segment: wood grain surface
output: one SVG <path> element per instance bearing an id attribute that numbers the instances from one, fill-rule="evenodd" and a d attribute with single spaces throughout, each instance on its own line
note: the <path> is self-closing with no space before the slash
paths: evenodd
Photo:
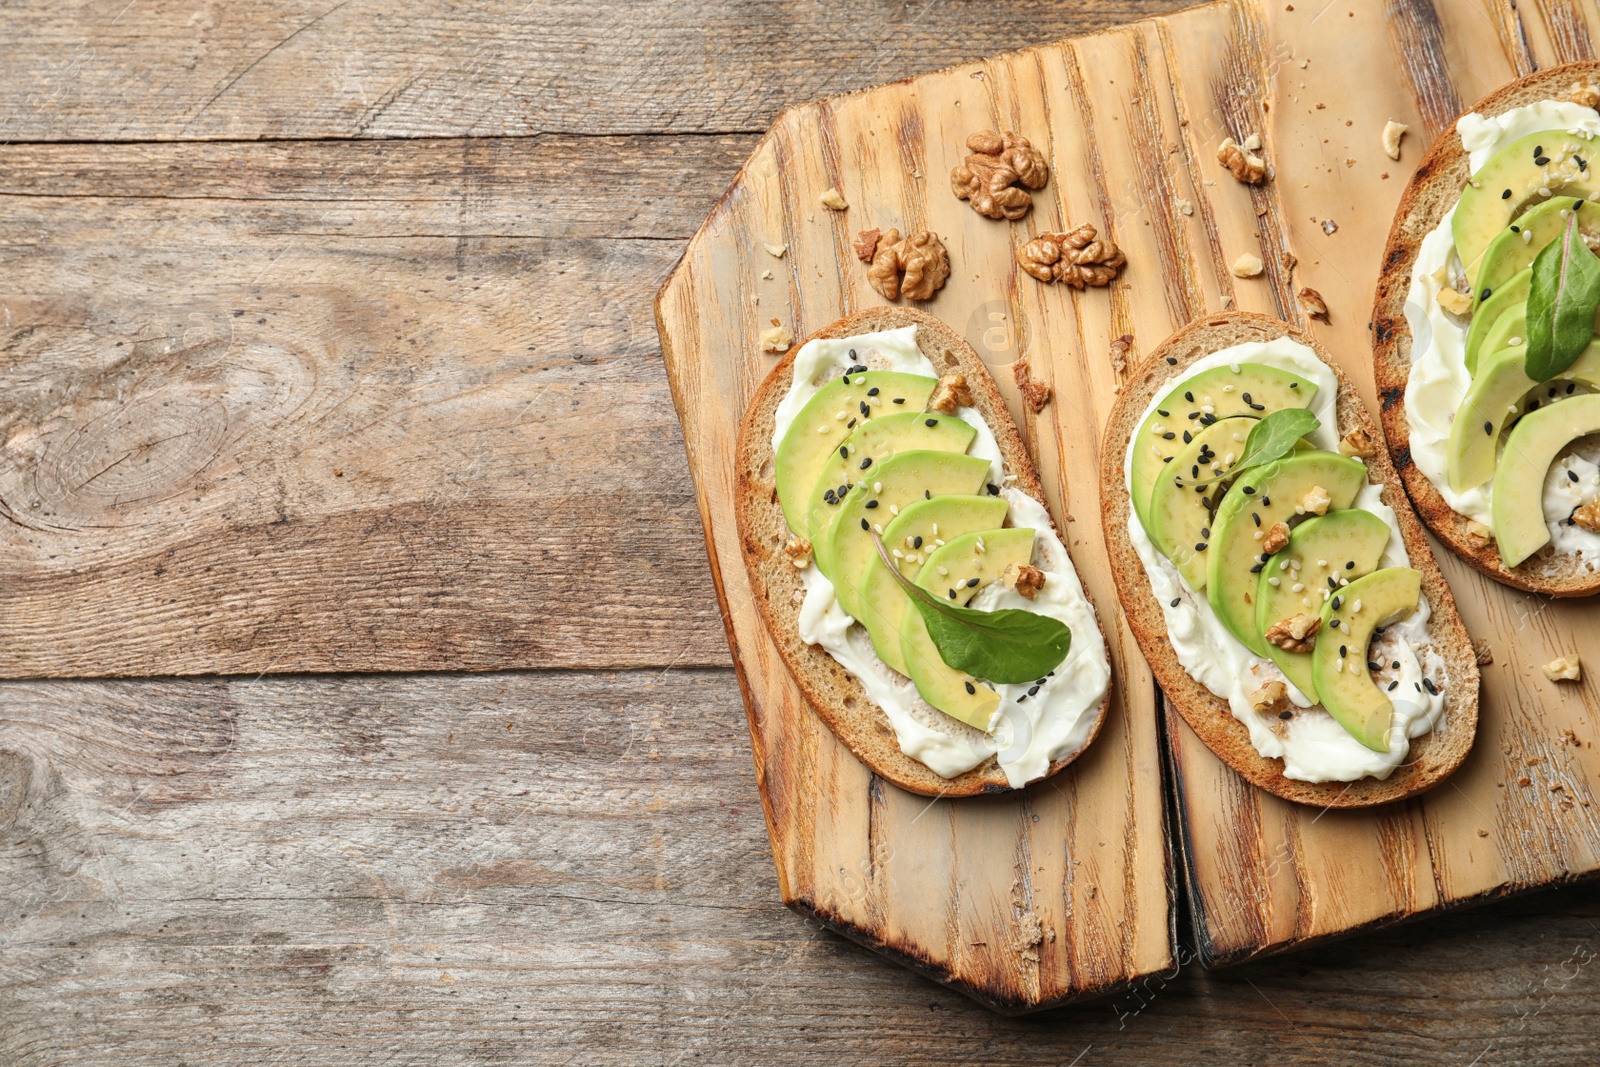
<path id="1" fill-rule="evenodd" d="M 530 410 L 575 455 L 607 490 L 584 520 L 525 506 L 513 533 L 552 551 L 547 588 L 587 580 L 593 531 L 650 530 L 639 562 L 610 572 L 642 605 L 586 627 L 554 598 L 484 615 L 432 603 L 523 587 L 522 555 L 483 580 L 438 541 L 391 540 L 412 564 L 388 571 L 397 603 L 434 633 L 425 641 L 364 599 L 326 591 L 350 560 L 386 565 L 362 526 L 329 530 L 323 571 L 297 577 L 252 643 L 222 641 L 231 614 L 204 610 L 242 582 L 261 590 L 286 544 L 266 541 L 217 577 L 227 547 L 193 539 L 207 559 L 174 591 L 189 638 L 159 631 L 174 621 L 80 593 L 75 617 L 44 596 L 55 547 L 31 557 L 7 522 L 3 597 L 31 599 L 31 618 L 8 608 L 0 675 L 260 670 L 643 665 L 647 670 L 15 683 L 0 687 L 0 1056 L 7 1065 L 473 1064 L 923 1062 L 932 1064 L 1471 1063 L 1566 1064 L 1591 1060 L 1600 1023 L 1600 889 L 1574 887 L 1211 974 L 1195 964 L 1190 930 L 1180 933 L 1180 968 L 1102 1002 L 1009 1020 L 861 949 L 779 905 L 736 681 L 728 664 L 677 425 L 650 322 L 653 290 L 781 105 L 1171 10 L 1180 3 L 887 3 L 838 14 L 832 5 L 283 4 L 29 2 L 0 5 L 0 186 L 7 309 L 82 304 L 97 291 L 120 293 L 106 320 L 167 326 L 168 310 L 211 290 L 218 246 L 241 237 L 262 269 L 290 232 L 323 285 L 380 291 L 422 268 L 367 269 L 386 254 L 444 267 L 447 247 L 515 239 L 528 258 L 478 258 L 481 275 L 519 292 L 508 332 L 438 341 L 436 368 L 465 392 L 456 352 L 516 349 L 537 326 L 563 401 Z M 97 403 L 125 335 L 100 324 L 105 350 L 34 350 L 26 379 L 5 347 L 3 381 L 72 408 Z M 77 581 L 114 575 L 123 535 L 139 550 L 182 539 L 185 519 L 162 506 L 86 542 Z M 513 471 L 560 472 L 475 434 L 493 462 L 468 483 L 514 499 Z M 406 473 L 425 485 L 362 489 L 375 512 L 438 491 L 448 472 L 425 465 Z M 301 344 L 369 330 L 324 305 L 282 335 Z M 427 460 L 438 427 L 410 418 L 370 442 Z M 297 500 L 330 474 L 283 451 L 268 458 Z M 616 406 L 633 410 L 652 432 L 630 436 L 589 416 Z M 1506 10 L 1473 7 L 1509 41 L 1522 32 Z M 471 293 L 432 284 L 446 323 Z M 568 636 L 526 656 L 545 619 Z M 1546 2 L 1536 6 L 1571 21 L 1593 5 Z M 210 518 L 196 528 L 221 543 L 234 529 Z M 578 378 L 579 356 L 616 374 Z M 613 317 L 574 319 L 571 305 L 607 309 Z M 1527 19 L 1530 47 L 1547 48 L 1540 23 Z M 531 104 L 505 104 L 520 78 Z M 568 408 L 577 381 L 594 401 Z"/>
<path id="2" fill-rule="evenodd" d="M 1069 517 L 1078 566 L 1101 606 L 1113 603 L 1097 515 L 1073 497 L 1093 493 L 1099 438 L 1119 380 L 1109 355 L 1113 339 L 1128 334 L 1143 352 L 1195 315 L 1233 307 L 1311 327 L 1376 409 L 1366 315 L 1394 206 L 1424 145 L 1469 102 L 1516 75 L 1522 52 L 1502 51 L 1498 23 L 1462 8 L 1366 3 L 1321 7 L 1234 0 L 788 110 L 756 149 L 664 288 L 658 307 L 668 364 L 751 716 L 786 899 L 812 910 L 810 883 L 842 866 L 872 868 L 878 841 L 899 842 L 869 816 L 876 783 L 820 772 L 811 748 L 792 745 L 816 728 L 752 614 L 731 520 L 733 428 L 752 386 L 771 365 L 755 341 L 769 320 L 804 336 L 844 312 L 879 303 L 849 245 L 857 229 L 928 226 L 943 237 L 954 265 L 951 281 L 929 306 L 1000 369 L 1025 360 L 1056 392 L 1051 406 L 1025 423 L 1043 474 Z M 1344 814 L 1280 801 L 1237 778 L 1174 718 L 1165 728 L 1188 899 L 1201 961 L 1216 966 L 1600 871 L 1593 685 L 1553 687 L 1537 668 L 1563 651 L 1600 663 L 1600 638 L 1589 603 L 1553 604 L 1492 585 L 1451 558 L 1445 564 L 1471 633 L 1491 640 L 1499 666 L 1486 676 L 1477 749 L 1447 786 L 1400 805 Z M 945 176 L 968 132 L 998 126 L 1028 135 L 1052 162 L 1051 180 L 1024 221 L 1008 227 L 980 218 L 950 194 Z M 1105 810 L 1147 771 L 1144 729 L 1154 720 L 1155 687 L 1124 628 L 1110 639 L 1121 674 L 1126 739 L 1111 740 L 1120 765 L 1108 771 L 1103 737 L 1072 782 Z M 1047 290 L 1019 271 L 1013 249 L 1033 233 L 1090 223 L 1127 253 L 1129 266 L 1106 291 Z M 936 939 L 903 934 L 905 884 L 883 885 L 829 912 L 866 941 L 925 960 Z M 1076 974 L 1053 995 L 1022 996 L 1009 970 L 978 968 L 947 942 L 936 949 L 955 981 L 981 983 L 999 1002 L 1049 1003 L 1095 986 Z M 1219 141 L 1261 135 L 1275 176 L 1257 187 L 1235 182 L 1215 159 Z M 1156 813 L 1129 805 L 1121 864 L 1146 883 L 1157 875 L 1142 842 Z M 867 829 L 819 852 L 814 814 L 794 794 L 857 813 L 843 823 Z M 920 882 L 912 911 L 964 906 L 937 864 L 900 876 Z M 1383 154 L 1379 134 L 1392 117 L 1417 131 L 1400 162 Z M 1330 308 L 1329 323 L 1309 322 L 1295 294 L 1314 287 Z M 1512 13 L 1537 63 L 1542 13 Z M 986 826 L 971 843 L 956 839 L 951 866 L 1005 831 Z M 1260 277 L 1237 277 L 1230 267 L 1245 252 L 1265 261 Z M 816 200 L 834 185 L 851 208 L 828 212 Z M 1010 938 L 1016 915 L 998 915 L 988 943 Z M 777 272 L 762 244 L 790 246 Z M 1007 874 L 990 862 L 989 879 L 1003 886 Z"/>

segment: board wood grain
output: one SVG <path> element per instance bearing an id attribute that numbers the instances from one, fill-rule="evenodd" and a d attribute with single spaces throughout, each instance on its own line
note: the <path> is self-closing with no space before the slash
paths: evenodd
<path id="1" fill-rule="evenodd" d="M 657 310 L 728 628 L 743 681 L 784 899 L 999 1005 L 1028 1006 L 1108 987 L 1162 958 L 1154 923 L 1134 932 L 1145 954 L 1129 955 L 1125 940 L 1095 963 L 1074 950 L 1058 984 L 1029 987 L 1012 972 L 939 940 L 937 924 L 913 925 L 912 916 L 964 908 L 947 872 L 984 870 L 988 898 L 1003 899 L 1006 876 L 993 853 L 997 836 L 1050 785 L 984 810 L 1002 820 L 905 875 L 878 861 L 899 851 L 898 827 L 877 813 L 902 798 L 869 780 L 802 705 L 753 614 L 733 532 L 729 457 L 741 405 L 769 364 L 755 338 L 775 318 L 802 336 L 842 313 L 878 302 L 848 246 L 856 229 L 925 225 L 943 236 L 954 266 L 950 283 L 929 306 L 1003 373 L 1022 358 L 1055 390 L 1055 401 L 1036 417 L 1013 405 L 1067 522 L 1077 560 L 1104 613 L 1110 603 L 1093 505 L 1074 502 L 1090 488 L 1101 424 L 1118 381 L 1110 341 L 1130 334 L 1137 356 L 1195 314 L 1231 307 L 1270 314 L 1316 330 L 1374 406 L 1366 321 L 1380 253 L 1395 203 L 1424 141 L 1485 90 L 1582 39 L 1593 11 L 1419 1 L 1305 5 L 1234 0 L 788 110 L 758 146 L 662 291 Z M 1488 669 L 1478 750 L 1449 784 L 1405 805 L 1337 816 L 1280 802 L 1238 780 L 1174 720 L 1162 723 L 1200 959 L 1218 965 L 1592 871 L 1600 864 L 1600 834 L 1590 810 L 1592 686 L 1549 689 L 1535 669 L 1558 648 L 1600 660 L 1600 634 L 1579 622 L 1583 606 L 1549 606 L 1488 585 L 1447 561 L 1470 630 L 1494 643 L 1499 666 Z M 1155 689 L 1127 634 L 1106 622 L 1125 702 L 1087 760 L 1063 780 L 1090 802 L 1062 815 L 1118 810 L 1124 846 L 1108 857 L 1132 884 L 1157 880 L 1159 808 L 1152 803 Z M 945 177 L 967 133 L 996 126 L 1019 130 L 1047 152 L 1055 170 L 1029 217 L 1011 226 L 982 220 L 949 194 Z M 1129 267 L 1106 292 L 1044 289 L 1016 268 L 1013 250 L 1032 233 L 1087 222 L 1107 233 L 1128 253 Z M 1218 142 L 1261 134 L 1276 177 L 1261 187 L 1240 186 L 1214 160 Z M 1383 154 L 1379 135 L 1390 118 L 1412 125 L 1401 162 Z M 1328 324 L 1308 322 L 1295 295 L 1303 285 L 1319 290 L 1332 312 Z M 1265 261 L 1259 278 L 1235 278 L 1229 266 L 1247 251 Z M 1094 947 L 1099 914 L 1073 910 L 1073 925 Z M 842 893 L 838 875 L 853 868 L 871 873 L 855 896 Z M 850 210 L 827 212 L 816 199 L 830 185 L 842 191 Z M 1000 910 L 987 940 L 1002 940 L 1016 914 Z M 781 261 L 760 250 L 765 241 L 789 245 Z"/>

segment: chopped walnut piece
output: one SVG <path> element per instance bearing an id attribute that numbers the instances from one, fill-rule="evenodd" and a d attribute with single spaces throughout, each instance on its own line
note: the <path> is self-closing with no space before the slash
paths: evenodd
<path id="1" fill-rule="evenodd" d="M 1325 488 L 1319 485 L 1313 485 L 1302 499 L 1299 506 L 1306 513 L 1320 516 L 1325 515 L 1331 503 L 1331 496 Z"/>
<path id="2" fill-rule="evenodd" d="M 1126 257 L 1111 240 L 1099 238 L 1093 225 L 1083 225 L 1072 231 L 1040 234 L 1025 244 L 1017 253 L 1018 262 L 1028 274 L 1043 282 L 1063 282 L 1078 289 L 1088 286 L 1106 286 L 1126 263 Z"/>
<path id="3" fill-rule="evenodd" d="M 1577 653 L 1558 657 L 1542 666 L 1542 670 L 1550 681 L 1581 681 L 1581 662 Z"/>
<path id="4" fill-rule="evenodd" d="M 1027 600 L 1033 600 L 1045 583 L 1045 574 L 1038 568 L 1028 565 L 1013 563 L 1007 566 L 1002 575 L 1002 581 L 1007 588 L 1012 589 Z"/>
<path id="5" fill-rule="evenodd" d="M 1338 225 L 1333 219 L 1324 219 L 1321 223 L 1321 227 L 1325 235 L 1332 236 L 1338 229 Z"/>
<path id="6" fill-rule="evenodd" d="M 763 247 L 769 254 L 777 258 L 783 258 L 786 254 L 788 248 L 787 244 L 764 243 Z"/>
<path id="7" fill-rule="evenodd" d="M 927 230 L 918 231 L 900 241 L 898 229 L 891 229 L 878 236 L 868 272 L 869 283 L 886 299 L 894 300 L 902 296 L 917 300 L 929 300 L 948 278 L 950 270 L 947 252 L 937 235 Z"/>
<path id="8" fill-rule="evenodd" d="M 831 187 L 820 195 L 819 200 L 821 204 L 831 210 L 844 211 L 848 209 L 848 204 L 844 199 L 837 187 Z"/>
<path id="9" fill-rule="evenodd" d="M 810 542 L 797 536 L 791 536 L 784 547 L 784 553 L 797 569 L 802 569 L 808 565 L 812 559 L 813 550 Z"/>
<path id="10" fill-rule="evenodd" d="M 1473 644 L 1476 665 L 1481 666 L 1491 665 L 1494 661 L 1492 649 L 1487 638 L 1477 640 Z"/>
<path id="11" fill-rule="evenodd" d="M 1399 160 L 1401 156 L 1400 146 L 1402 138 L 1408 129 L 1408 125 L 1389 119 L 1384 128 L 1382 134 L 1382 143 L 1385 153 L 1393 160 Z"/>
<path id="12" fill-rule="evenodd" d="M 985 130 L 967 137 L 966 145 L 970 153 L 951 173 L 951 189 L 959 199 L 967 200 L 976 212 L 990 218 L 1016 220 L 1026 214 L 1033 201 L 1026 189 L 1042 188 L 1048 182 L 1049 168 L 1042 154 L 1032 147 L 1027 139 L 1008 132 L 1001 133 Z"/>
<path id="13" fill-rule="evenodd" d="M 965 406 L 970 407 L 973 402 L 972 394 L 964 374 L 953 372 L 941 376 L 928 404 L 928 410 L 952 413 L 959 407 Z"/>
<path id="14" fill-rule="evenodd" d="M 1581 506 L 1576 509 L 1571 516 L 1571 520 L 1574 525 L 1591 532 L 1600 533 L 1600 499 Z"/>
<path id="15" fill-rule="evenodd" d="M 1581 106 L 1593 109 L 1600 109 L 1600 89 L 1580 81 L 1572 84 L 1566 99 Z"/>
<path id="16" fill-rule="evenodd" d="M 1442 309 L 1454 315 L 1465 316 L 1471 312 L 1473 299 L 1470 295 L 1449 287 L 1439 289 L 1436 299 Z"/>
<path id="17" fill-rule="evenodd" d="M 1366 459 L 1375 456 L 1376 450 L 1370 436 L 1364 429 L 1358 427 L 1343 436 L 1339 444 L 1338 451 L 1344 455 Z"/>
<path id="18" fill-rule="evenodd" d="M 1217 160 L 1225 166 L 1236 180 L 1249 184 L 1262 184 L 1267 178 L 1265 161 L 1237 143 L 1230 137 L 1223 141 L 1217 151 Z"/>
<path id="19" fill-rule="evenodd" d="M 1492 531 L 1487 525 L 1477 520 L 1468 520 L 1466 534 L 1469 545 L 1475 550 L 1481 550 L 1487 548 L 1493 541 Z"/>
<path id="20" fill-rule="evenodd" d="M 1194 213 L 1194 206 L 1192 202 L 1186 198 L 1179 197 L 1175 199 L 1175 205 L 1183 216 L 1192 216 Z"/>
<path id="21" fill-rule="evenodd" d="M 1288 652 L 1310 652 L 1315 646 L 1314 637 L 1321 627 L 1321 619 L 1317 616 L 1303 613 L 1273 624 L 1263 635 L 1265 641 Z"/>
<path id="22" fill-rule="evenodd" d="M 1272 525 L 1267 531 L 1261 543 L 1262 553 L 1268 555 L 1275 554 L 1288 544 L 1290 531 L 1286 523 L 1280 521 Z"/>
<path id="23" fill-rule="evenodd" d="M 773 353 L 787 351 L 793 344 L 793 334 L 785 327 L 778 325 L 767 329 L 762 332 L 759 339 L 762 351 Z"/>
<path id="24" fill-rule="evenodd" d="M 1013 377 L 1022 395 L 1024 402 L 1031 413 L 1038 414 L 1049 402 L 1052 396 L 1051 387 L 1044 383 L 1033 379 L 1031 375 L 1031 365 L 1024 359 L 1013 364 Z"/>
<path id="25" fill-rule="evenodd" d="M 1298 293 L 1299 304 L 1309 317 L 1326 323 L 1330 321 L 1328 308 L 1321 294 L 1315 289 L 1302 286 Z"/>
<path id="26" fill-rule="evenodd" d="M 1260 257 L 1250 253 L 1243 253 L 1235 260 L 1231 267 L 1231 272 L 1238 278 L 1252 278 L 1261 275 L 1264 269 L 1264 263 Z"/>
<path id="27" fill-rule="evenodd" d="M 1257 713 L 1268 714 L 1291 710 L 1286 683 L 1276 680 L 1265 683 L 1249 695 L 1250 704 Z"/>
<path id="28" fill-rule="evenodd" d="M 882 233 L 881 229 L 876 228 L 868 230 L 863 230 L 858 233 L 853 245 L 855 253 L 861 261 L 870 264 L 873 260 Z"/>
<path id="29" fill-rule="evenodd" d="M 1120 374 L 1126 370 L 1129 352 L 1132 348 L 1134 339 L 1132 334 L 1125 334 L 1111 341 L 1110 353 L 1113 369 Z"/>

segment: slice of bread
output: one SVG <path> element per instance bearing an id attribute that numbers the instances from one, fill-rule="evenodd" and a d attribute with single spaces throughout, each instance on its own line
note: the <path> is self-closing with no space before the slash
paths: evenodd
<path id="1" fill-rule="evenodd" d="M 1233 312 L 1197 319 L 1164 342 L 1129 377 L 1109 417 L 1102 451 L 1101 484 L 1103 517 L 1112 568 L 1126 617 L 1169 703 L 1219 758 L 1255 785 L 1293 802 L 1334 807 L 1365 807 L 1409 797 L 1439 783 L 1462 762 L 1472 745 L 1477 723 L 1479 676 L 1474 651 L 1449 589 L 1431 553 L 1424 530 L 1409 507 L 1395 471 L 1378 443 L 1378 434 L 1350 381 L 1313 337 L 1288 325 L 1257 314 Z M 1339 384 L 1336 408 L 1340 437 L 1359 427 L 1373 439 L 1376 454 L 1367 461 L 1370 481 L 1383 483 L 1381 499 L 1395 511 L 1411 565 L 1422 573 L 1422 588 L 1432 610 L 1427 634 L 1449 670 L 1445 711 L 1439 729 L 1412 741 L 1409 756 L 1386 780 L 1314 783 L 1285 778 L 1282 760 L 1262 757 L 1252 745 L 1246 726 L 1234 717 L 1228 704 L 1190 676 L 1177 659 L 1167 639 L 1165 619 L 1143 564 L 1127 534 L 1131 507 L 1124 466 L 1128 444 L 1153 398 L 1192 363 L 1221 349 L 1247 342 L 1264 342 L 1284 335 L 1309 347 L 1332 368 Z"/>
<path id="2" fill-rule="evenodd" d="M 1433 483 L 1412 461 L 1405 395 L 1412 362 L 1412 337 L 1404 310 L 1416 257 L 1422 242 L 1458 200 L 1470 175 L 1469 158 L 1453 122 L 1424 156 L 1404 194 L 1388 240 L 1376 293 L 1372 322 L 1375 376 L 1381 403 L 1381 416 L 1390 453 L 1421 518 L 1452 551 L 1488 576 L 1507 585 L 1552 596 L 1585 596 L 1600 592 L 1600 573 L 1589 571 L 1572 554 L 1556 554 L 1548 547 L 1512 569 L 1505 566 L 1495 545 L 1469 535 L 1469 519 L 1452 510 Z M 1508 84 L 1473 105 L 1470 111 L 1490 116 L 1546 99 L 1564 99 L 1577 81 L 1600 85 L 1600 62 L 1581 62 L 1550 68 Z"/>
<path id="3" fill-rule="evenodd" d="M 777 499 L 772 443 L 775 412 L 790 387 L 797 345 L 774 367 L 758 389 L 741 424 L 738 438 L 736 512 L 742 550 L 760 613 L 784 661 L 811 707 L 836 735 L 872 772 L 902 788 L 921 795 L 955 797 L 1002 792 L 1012 788 L 994 756 L 955 778 L 945 778 L 902 752 L 886 714 L 868 698 L 862 686 L 822 648 L 803 642 L 798 631 L 798 603 L 803 589 L 799 572 L 782 551 L 791 534 Z M 1037 472 L 986 365 L 961 337 L 930 315 L 908 308 L 884 307 L 858 312 L 835 322 L 813 335 L 817 338 L 847 337 L 916 324 L 918 344 L 939 373 L 960 372 L 966 377 L 976 408 L 992 428 L 1013 486 L 1045 504 Z M 1083 746 L 1051 763 L 1045 776 L 1056 774 L 1091 744 L 1103 723 L 1110 696 L 1109 688 Z"/>

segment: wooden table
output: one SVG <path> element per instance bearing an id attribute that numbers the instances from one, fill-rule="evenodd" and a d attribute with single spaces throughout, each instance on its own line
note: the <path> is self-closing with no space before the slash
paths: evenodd
<path id="1" fill-rule="evenodd" d="M 778 107 L 1172 8 L 1159 3 L 712 4 L 158 3 L 17 1 L 0 10 L 9 43 L 0 80 L 0 367 L 0 945 L 0 1063 L 15 1064 L 896 1063 L 1579 1063 L 1595 1061 L 1600 1010 L 1600 887 L 1572 887 L 1214 974 L 1193 965 L 1114 999 L 1023 1019 L 1002 1019 L 789 913 L 779 905 L 740 706 L 651 316 L 654 291 Z"/>

